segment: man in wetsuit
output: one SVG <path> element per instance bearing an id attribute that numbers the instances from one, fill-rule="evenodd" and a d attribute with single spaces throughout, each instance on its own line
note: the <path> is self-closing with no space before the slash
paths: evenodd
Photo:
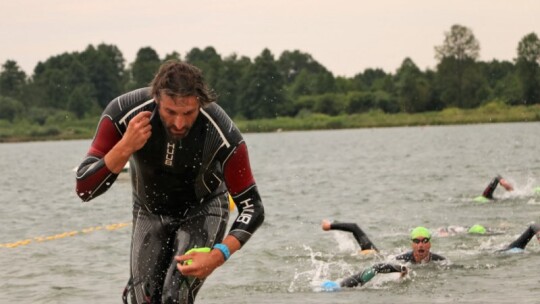
<path id="1" fill-rule="evenodd" d="M 427 229 L 423 227 L 417 227 L 411 231 L 412 251 L 401 254 L 396 257 L 396 259 L 406 262 L 410 262 L 414 264 L 419 263 L 424 263 L 432 261 L 440 261 L 446 259 L 442 256 L 431 252 L 431 232 Z M 351 223 L 338 223 L 336 222 L 332 223 L 327 220 L 322 220 L 322 229 L 326 231 L 333 230 L 339 230 L 353 233 L 354 236 L 361 248 L 360 253 L 378 252 L 378 250 L 358 225 Z"/>
<path id="2" fill-rule="evenodd" d="M 431 252 L 431 232 L 427 228 L 419 226 L 412 230 L 410 235 L 412 243 L 412 250 L 397 256 L 396 259 L 401 260 L 405 262 L 410 262 L 414 264 L 423 263 L 427 263 L 431 261 L 440 261 L 445 260 L 445 257 Z"/>
<path id="3" fill-rule="evenodd" d="M 378 263 L 364 269 L 360 272 L 352 275 L 340 281 L 339 283 L 334 281 L 326 281 L 321 284 L 322 291 L 336 291 L 344 287 L 352 288 L 358 286 L 363 286 L 379 273 L 401 273 L 401 277 L 405 276 L 408 272 L 408 268 L 406 266 L 390 263 Z M 360 253 L 363 254 L 378 253 L 379 251 L 376 247 L 370 240 L 362 229 L 356 223 L 351 223 L 331 222 L 327 220 L 323 220 L 321 226 L 324 231 L 337 230 L 351 232 L 360 246 Z"/>
<path id="4" fill-rule="evenodd" d="M 499 184 L 508 191 L 513 191 L 512 185 L 505 179 L 501 177 L 503 176 L 497 175 L 498 176 L 494 177 L 485 189 L 482 195 L 484 198 L 489 199 L 494 199 L 493 194 L 495 190 Z"/>
<path id="5" fill-rule="evenodd" d="M 170 61 L 161 66 L 150 87 L 136 90 L 123 95 L 111 101 L 104 111 L 88 153 L 78 168 L 76 190 L 82 201 L 89 201 L 106 191 L 113 183 L 125 164 L 129 161 L 133 190 L 133 226 L 131 252 L 131 278 L 126 290 L 131 293 L 131 301 L 135 303 L 192 303 L 206 278 L 247 242 L 264 220 L 264 209 L 252 174 L 246 145 L 241 134 L 232 121 L 215 102 L 216 97 L 204 82 L 202 72 L 197 68 L 184 62 Z M 237 206 L 239 213 L 226 237 L 225 234 L 229 216 L 229 192 Z M 197 250 L 184 254 L 194 248 L 205 248 L 209 250 Z"/>

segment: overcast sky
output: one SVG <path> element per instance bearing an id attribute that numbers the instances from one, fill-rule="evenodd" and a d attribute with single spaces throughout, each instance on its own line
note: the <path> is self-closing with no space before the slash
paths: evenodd
<path id="1" fill-rule="evenodd" d="M 310 54 L 336 76 L 353 76 L 367 68 L 381 68 L 393 74 L 405 58 L 409 57 L 422 69 L 435 68 L 434 47 L 443 44 L 445 32 L 449 32 L 452 25 L 457 24 L 470 28 L 480 43 L 480 60 L 514 60 L 518 43 L 525 35 L 533 32 L 540 36 L 540 0 L 373 0 L 369 1 L 355 0 L 159 0 L 90 0 L 0 0 L 0 65 L 14 59 L 27 74 L 31 74 L 36 64 L 52 56 L 67 52 L 82 51 L 90 44 L 106 43 L 116 45 L 124 55 L 127 64 L 132 63 L 140 47 L 151 46 L 162 57 L 176 50 L 183 57 L 191 48 L 213 46 L 223 58 L 233 53 L 254 58 L 265 48 L 270 49 L 276 58 L 285 50 L 298 50 Z"/>

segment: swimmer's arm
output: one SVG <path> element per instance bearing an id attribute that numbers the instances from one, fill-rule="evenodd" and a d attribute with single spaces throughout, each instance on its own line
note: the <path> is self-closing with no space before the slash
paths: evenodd
<path id="1" fill-rule="evenodd" d="M 224 165 L 223 171 L 226 185 L 238 209 L 238 214 L 229 232 L 229 236 L 233 236 L 239 241 L 241 245 L 245 244 L 253 234 L 264 221 L 264 207 L 252 173 L 249 160 L 247 147 L 245 143 L 241 142 L 230 154 Z"/>
<path id="2" fill-rule="evenodd" d="M 83 201 L 88 201 L 98 196 L 106 191 L 114 182 L 116 178 L 129 160 L 130 156 L 144 145 L 151 134 L 151 126 L 149 123 L 149 119 L 151 112 L 145 111 L 138 114 L 129 122 L 128 127 L 123 136 L 119 132 L 108 114 L 106 109 L 98 125 L 95 137 L 85 159 L 78 167 L 76 179 L 76 192 Z"/>
<path id="3" fill-rule="evenodd" d="M 393 272 L 407 273 L 408 271 L 407 267 L 403 265 L 384 263 L 380 263 L 373 266 L 374 270 L 375 268 L 376 273 L 395 273 Z"/>
<path id="4" fill-rule="evenodd" d="M 392 273 L 396 272 L 401 273 L 402 277 L 408 273 L 408 269 L 406 266 L 394 264 L 384 263 L 379 263 L 365 269 L 360 273 L 356 274 L 344 279 L 340 284 L 341 287 L 355 287 L 359 285 L 362 286 L 371 280 L 376 274 L 381 273 Z"/>
<path id="5" fill-rule="evenodd" d="M 499 175 L 498 175 L 491 181 L 485 189 L 482 195 L 486 198 L 491 199 L 493 198 L 493 193 L 498 185 L 500 180 L 502 177 Z"/>
<path id="6" fill-rule="evenodd" d="M 110 171 L 105 164 L 104 157 L 121 138 L 121 136 L 107 112 L 106 109 L 100 121 L 93 141 L 86 156 L 82 162 L 78 167 L 76 177 L 76 193 L 85 202 L 94 198 L 105 192 L 115 180 L 118 174 Z"/>

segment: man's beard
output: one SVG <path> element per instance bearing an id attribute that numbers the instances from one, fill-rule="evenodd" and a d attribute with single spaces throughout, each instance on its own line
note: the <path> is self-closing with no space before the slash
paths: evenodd
<path id="1" fill-rule="evenodd" d="M 162 121 L 163 126 L 167 134 L 168 138 L 170 138 L 176 140 L 180 140 L 186 137 L 189 133 L 190 129 L 184 129 L 182 130 L 187 130 L 181 134 L 178 134 L 178 132 L 173 132 L 170 130 L 174 128 L 169 126 L 168 126 Z"/>
<path id="2" fill-rule="evenodd" d="M 162 119 L 160 113 L 159 115 L 159 111 L 160 105 L 158 104 L 160 103 L 156 104 L 156 109 L 153 111 L 155 111 L 151 117 L 152 119 L 157 112 L 157 116 L 158 115 L 162 125 L 165 130 L 166 133 L 168 138 L 175 140 L 180 140 L 184 138 L 189 134 L 190 128 L 188 128 L 186 132 L 183 134 L 175 134 L 170 130 L 174 128 L 173 127 L 166 125 L 165 121 Z"/>

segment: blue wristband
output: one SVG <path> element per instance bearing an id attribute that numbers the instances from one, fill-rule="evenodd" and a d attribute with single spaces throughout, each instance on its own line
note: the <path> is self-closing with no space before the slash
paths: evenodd
<path id="1" fill-rule="evenodd" d="M 227 261 L 229 259 L 230 255 L 230 251 L 228 247 L 224 244 L 218 243 L 213 246 L 214 249 L 216 249 L 220 250 L 224 257 L 224 260 Z"/>

